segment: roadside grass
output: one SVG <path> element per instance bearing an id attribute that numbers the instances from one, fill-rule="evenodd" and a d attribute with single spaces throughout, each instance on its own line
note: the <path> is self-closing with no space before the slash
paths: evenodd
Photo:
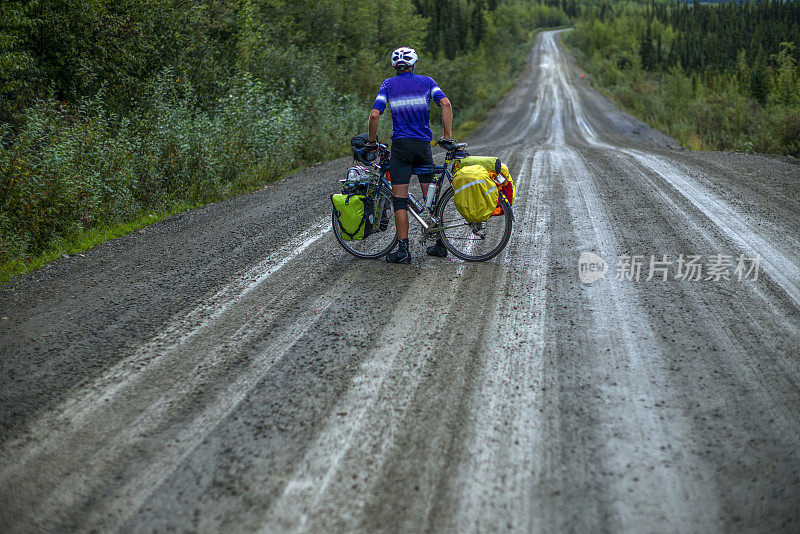
<path id="1" fill-rule="evenodd" d="M 301 165 L 281 173 L 259 172 L 253 169 L 243 174 L 236 182 L 225 189 L 219 190 L 216 195 L 203 201 L 193 202 L 180 202 L 168 209 L 142 213 L 130 220 L 117 222 L 110 222 L 72 233 L 64 237 L 53 240 L 47 248 L 39 253 L 5 262 L 0 262 L 0 287 L 15 278 L 36 270 L 65 255 L 79 254 L 102 244 L 145 228 L 178 214 L 218 202 L 243 194 L 253 192 L 301 170 L 305 166 Z"/>
<path id="2" fill-rule="evenodd" d="M 83 231 L 77 232 L 55 241 L 44 251 L 38 254 L 21 259 L 17 259 L 0 264 L 0 286 L 16 277 L 38 269 L 62 256 L 81 253 L 98 245 L 129 234 L 165 219 L 170 216 L 198 207 L 199 205 L 180 204 L 167 211 L 143 214 L 132 220 L 118 223 L 106 224 Z"/>

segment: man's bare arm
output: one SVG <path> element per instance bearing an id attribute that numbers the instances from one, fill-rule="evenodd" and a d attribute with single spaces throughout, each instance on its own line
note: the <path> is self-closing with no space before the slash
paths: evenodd
<path id="1" fill-rule="evenodd" d="M 376 109 L 373 108 L 370 114 L 368 126 L 369 140 L 375 142 L 378 130 L 379 119 L 380 117 L 380 112 Z"/>
<path id="2" fill-rule="evenodd" d="M 448 98 L 446 97 L 439 100 L 439 105 L 442 109 L 443 138 L 447 139 L 452 139 L 452 106 Z"/>

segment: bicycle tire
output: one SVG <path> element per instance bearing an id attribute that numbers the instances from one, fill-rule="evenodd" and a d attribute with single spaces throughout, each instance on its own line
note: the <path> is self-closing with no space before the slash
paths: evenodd
<path id="1" fill-rule="evenodd" d="M 511 207 L 505 199 L 500 199 L 500 205 L 503 209 L 503 214 L 490 217 L 486 224 L 485 230 L 491 229 L 492 240 L 488 243 L 484 243 L 475 250 L 477 244 L 486 240 L 473 238 L 468 234 L 479 235 L 473 231 L 474 226 L 465 221 L 458 212 L 453 201 L 454 195 L 453 189 L 449 188 L 441 197 L 437 211 L 437 216 L 442 226 L 457 224 L 456 228 L 442 230 L 439 234 L 444 245 L 453 255 L 466 261 L 485 261 L 494 257 L 502 251 L 510 239 L 513 223 Z"/>
<path id="2" fill-rule="evenodd" d="M 388 206 L 389 212 L 386 229 L 372 234 L 363 240 L 343 240 L 338 222 L 336 210 L 332 208 L 332 223 L 334 236 L 341 246 L 349 253 L 359 258 L 366 259 L 376 259 L 385 256 L 396 246 L 398 240 L 395 228 L 394 214 L 392 207 L 392 195 L 388 188 L 382 186 L 375 198 L 384 202 L 376 202 L 376 217 Z M 388 238 L 389 234 L 393 237 Z"/>

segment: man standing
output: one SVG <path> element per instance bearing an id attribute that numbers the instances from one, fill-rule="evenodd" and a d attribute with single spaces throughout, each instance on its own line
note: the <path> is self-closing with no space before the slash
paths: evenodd
<path id="1" fill-rule="evenodd" d="M 414 68 L 418 58 L 414 48 L 402 47 L 392 51 L 391 62 L 396 71 L 396 75 L 383 81 L 370 114 L 369 123 L 369 145 L 375 145 L 379 119 L 388 104 L 391 109 L 393 128 L 390 168 L 396 227 L 399 243 L 397 250 L 387 255 L 387 261 L 394 263 L 410 263 L 409 241 L 408 196 L 410 178 L 414 167 L 433 165 L 430 143 L 433 137 L 430 125 L 430 103 L 432 99 L 442 108 L 443 134 L 444 139 L 451 140 L 452 104 L 432 78 L 414 74 Z M 427 254 L 443 257 L 447 255 L 447 250 L 438 238 L 436 243 L 427 249 Z M 419 177 L 423 198 L 427 195 L 428 186 L 433 181 L 433 174 Z"/>

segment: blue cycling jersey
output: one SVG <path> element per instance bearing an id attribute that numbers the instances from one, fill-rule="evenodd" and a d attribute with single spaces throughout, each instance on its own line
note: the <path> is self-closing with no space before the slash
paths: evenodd
<path id="1" fill-rule="evenodd" d="M 432 78 L 407 72 L 384 80 L 377 95 L 373 108 L 383 113 L 388 103 L 392 113 L 393 131 L 392 139 L 407 138 L 431 142 L 433 136 L 430 126 L 430 103 L 432 99 L 438 104 L 445 95 Z"/>

